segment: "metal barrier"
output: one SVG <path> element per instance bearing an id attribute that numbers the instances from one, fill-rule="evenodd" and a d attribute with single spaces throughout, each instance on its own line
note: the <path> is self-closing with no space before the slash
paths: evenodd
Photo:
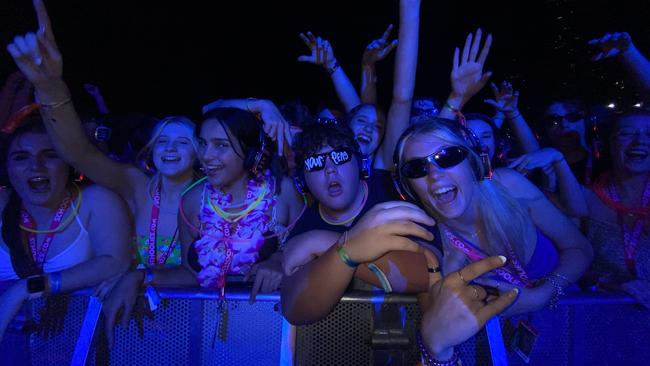
<path id="1" fill-rule="evenodd" d="M 240 365 L 369 365 L 374 364 L 413 365 L 420 359 L 412 340 L 421 316 L 413 297 L 363 292 L 349 292 L 326 319 L 312 325 L 292 327 L 280 316 L 279 294 L 261 294 L 254 305 L 248 303 L 249 287 L 230 288 L 226 295 L 225 310 L 220 311 L 217 292 L 198 289 L 158 289 L 163 302 L 154 313 L 153 320 L 146 318 L 140 323 L 132 319 L 128 328 L 116 327 L 115 347 L 110 352 L 106 349 L 101 315 L 101 303 L 94 298 L 86 296 L 72 296 L 66 304 L 67 312 L 64 331 L 46 340 L 35 334 L 22 335 L 15 323 L 0 346 L 3 364 L 52 365 Z M 629 297 L 615 294 L 580 293 L 567 296 L 556 310 L 544 310 L 529 316 L 506 320 L 497 318 L 476 336 L 459 346 L 464 365 L 525 365 L 524 361 L 508 349 L 514 323 L 523 318 L 531 322 L 537 329 L 539 337 L 532 351 L 530 365 L 645 365 L 650 357 L 650 311 L 642 308 Z M 27 307 L 24 322 L 38 321 L 44 301 L 38 300 Z"/>

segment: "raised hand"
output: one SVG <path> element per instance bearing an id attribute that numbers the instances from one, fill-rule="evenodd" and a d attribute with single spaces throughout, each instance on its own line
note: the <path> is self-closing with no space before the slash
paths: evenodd
<path id="1" fill-rule="evenodd" d="M 257 107 L 257 111 L 263 122 L 263 128 L 265 132 L 272 140 L 277 142 L 278 150 L 278 156 L 282 156 L 284 152 L 289 150 L 288 148 L 285 150 L 285 141 L 287 146 L 287 147 L 291 147 L 292 141 L 290 127 L 289 123 L 284 118 L 279 110 L 274 103 L 268 100 L 258 100 Z"/>
<path id="2" fill-rule="evenodd" d="M 494 107 L 498 111 L 507 114 L 513 114 L 518 112 L 518 103 L 519 91 L 514 90 L 512 84 L 504 80 L 499 87 L 494 83 L 490 83 L 490 85 L 494 95 L 494 99 L 486 99 L 484 102 Z"/>
<path id="3" fill-rule="evenodd" d="M 616 56 L 624 53 L 630 49 L 634 48 L 634 45 L 630 36 L 627 32 L 617 33 L 608 33 L 601 37 L 589 41 L 588 44 L 598 47 L 600 51 L 590 59 L 593 61 L 598 61 L 602 59 Z"/>
<path id="4" fill-rule="evenodd" d="M 7 46 L 7 50 L 11 55 L 19 68 L 30 82 L 37 88 L 51 83 L 60 81 L 62 76 L 62 56 L 57 47 L 48 14 L 42 0 L 34 0 L 33 2 L 37 15 L 39 25 L 39 29 L 36 34 L 31 32 L 21 36 L 16 36 L 13 41 Z"/>
<path id="5" fill-rule="evenodd" d="M 460 344 L 478 332 L 490 318 L 500 313 L 514 301 L 517 297 L 518 290 L 514 290 L 501 295 L 487 302 L 488 294 L 483 286 L 468 284 L 473 280 L 492 270 L 502 266 L 507 258 L 497 256 L 493 256 L 471 264 L 458 271 L 451 273 L 438 281 L 430 288 L 428 306 L 424 311 L 421 326 L 421 332 L 423 341 L 431 354 L 436 358 L 443 359 L 449 358 L 453 346 Z"/>
<path id="6" fill-rule="evenodd" d="M 391 251 L 402 250 L 422 253 L 424 248 L 405 236 L 414 236 L 426 241 L 433 241 L 433 235 L 426 229 L 419 224 L 433 226 L 436 222 L 420 208 L 408 202 L 390 201 L 375 205 L 349 231 L 347 241 L 344 245 L 346 252 L 352 260 L 358 263 L 371 262 Z"/>
<path id="7" fill-rule="evenodd" d="M 455 49 L 453 60 L 453 65 L 451 74 L 452 94 L 462 97 L 466 101 L 468 100 L 482 89 L 487 82 L 491 75 L 491 72 L 483 72 L 483 68 L 491 46 L 492 40 L 492 36 L 489 34 L 486 39 L 482 49 L 480 49 L 480 45 L 482 36 L 482 30 L 478 29 L 475 36 L 470 33 L 467 37 L 462 53 L 461 58 L 459 47 Z"/>
<path id="8" fill-rule="evenodd" d="M 398 40 L 396 39 L 390 42 L 388 41 L 394 25 L 390 24 L 383 34 L 381 38 L 374 40 L 368 45 L 364 51 L 362 58 L 362 65 L 370 66 L 384 59 L 398 44 Z"/>
<path id="9" fill-rule="evenodd" d="M 303 55 L 298 57 L 298 61 L 303 62 L 308 62 L 313 64 L 322 66 L 328 69 L 334 67 L 336 60 L 333 49 L 329 41 L 325 40 L 320 37 L 315 37 L 310 31 L 305 34 L 300 32 L 300 37 L 305 44 L 310 50 L 310 55 Z"/>

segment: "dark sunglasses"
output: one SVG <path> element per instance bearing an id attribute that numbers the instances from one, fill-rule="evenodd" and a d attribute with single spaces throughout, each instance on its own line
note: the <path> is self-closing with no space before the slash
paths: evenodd
<path id="1" fill-rule="evenodd" d="M 449 146 L 444 148 L 425 157 L 410 160 L 404 163 L 400 169 L 401 175 L 407 178 L 412 179 L 422 178 L 428 174 L 428 167 L 429 163 L 435 164 L 437 166 L 442 169 L 447 169 L 456 166 L 465 160 L 468 154 L 467 149 L 459 146 Z"/>
<path id="2" fill-rule="evenodd" d="M 546 122 L 552 125 L 550 126 L 554 128 L 561 125 L 562 121 L 566 119 L 568 122 L 573 123 L 577 122 L 584 118 L 584 114 L 580 112 L 575 112 L 564 115 L 550 115 L 546 117 Z"/>
<path id="3" fill-rule="evenodd" d="M 334 149 L 327 153 L 315 154 L 310 155 L 304 158 L 303 162 L 305 171 L 310 172 L 319 171 L 324 169 L 326 161 L 328 157 L 333 164 L 339 166 L 348 162 L 352 160 L 353 154 L 350 150 L 346 149 Z"/>

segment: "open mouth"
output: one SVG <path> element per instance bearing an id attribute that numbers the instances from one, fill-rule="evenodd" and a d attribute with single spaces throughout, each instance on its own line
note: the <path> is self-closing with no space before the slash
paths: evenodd
<path id="1" fill-rule="evenodd" d="M 342 185 L 337 181 L 330 181 L 328 185 L 328 193 L 331 195 L 337 195 L 341 193 L 342 191 Z"/>
<path id="2" fill-rule="evenodd" d="M 456 187 L 452 186 L 442 187 L 437 189 L 432 192 L 434 201 L 438 203 L 445 204 L 452 202 L 456 197 L 458 191 Z"/>
<path id="3" fill-rule="evenodd" d="M 356 139 L 358 143 L 363 144 L 370 144 L 371 142 L 371 138 L 365 135 L 361 134 L 359 135 L 358 135 Z"/>
<path id="4" fill-rule="evenodd" d="M 38 176 L 36 177 L 30 178 L 28 181 L 28 185 L 31 191 L 37 193 L 45 193 L 50 191 L 50 181 L 48 177 L 42 176 Z"/>

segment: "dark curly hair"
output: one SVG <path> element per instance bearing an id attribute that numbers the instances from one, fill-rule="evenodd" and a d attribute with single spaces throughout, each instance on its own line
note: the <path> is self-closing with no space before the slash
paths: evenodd
<path id="1" fill-rule="evenodd" d="M 359 164 L 361 163 L 361 157 L 358 143 L 354 137 L 354 133 L 347 124 L 340 123 L 329 123 L 323 124 L 315 123 L 304 127 L 302 132 L 298 135 L 293 144 L 293 148 L 295 153 L 296 169 L 298 174 L 302 174 L 304 167 L 302 163 L 305 157 L 318 152 L 323 146 L 328 145 L 335 149 L 340 148 L 346 148 L 352 151 L 355 155 Z"/>

